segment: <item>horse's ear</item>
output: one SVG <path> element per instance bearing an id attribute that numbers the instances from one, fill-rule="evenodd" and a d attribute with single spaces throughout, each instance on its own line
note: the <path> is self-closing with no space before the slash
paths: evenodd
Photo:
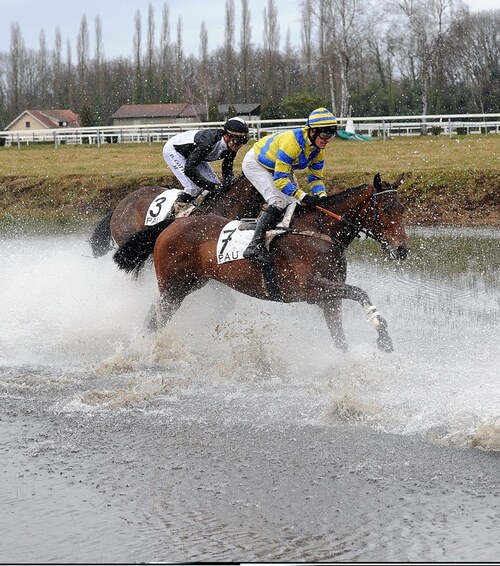
<path id="1" fill-rule="evenodd" d="M 405 176 L 403 172 L 396 181 L 393 186 L 394 189 L 396 189 L 404 182 L 405 178 Z"/>
<path id="2" fill-rule="evenodd" d="M 374 183 L 375 191 L 380 191 L 382 188 L 382 184 L 381 177 L 379 172 L 377 172 L 374 177 Z"/>

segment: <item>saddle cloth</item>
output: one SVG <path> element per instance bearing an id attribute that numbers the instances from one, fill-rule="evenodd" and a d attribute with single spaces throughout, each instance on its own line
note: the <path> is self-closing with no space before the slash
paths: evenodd
<path id="1" fill-rule="evenodd" d="M 164 220 L 168 214 L 172 212 L 173 205 L 181 191 L 177 189 L 167 189 L 159 194 L 151 203 L 146 214 L 144 225 L 147 226 L 152 226 Z"/>
<path id="2" fill-rule="evenodd" d="M 248 221 L 232 220 L 223 227 L 217 242 L 217 258 L 218 264 L 244 259 L 243 254 L 250 243 L 252 239 L 256 225 L 255 221 Z M 273 238 L 288 231 L 286 227 L 279 226 L 276 229 L 266 232 L 265 245 L 269 250 L 269 245 Z"/>

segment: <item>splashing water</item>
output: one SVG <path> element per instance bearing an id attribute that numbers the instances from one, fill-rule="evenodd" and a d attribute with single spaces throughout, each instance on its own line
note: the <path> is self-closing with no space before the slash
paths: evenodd
<path id="1" fill-rule="evenodd" d="M 0 299 L 0 395 L 13 395 L 45 389 L 54 411 L 106 411 L 140 406 L 147 411 L 177 410 L 185 418 L 199 418 L 200 402 L 206 411 L 211 399 L 225 397 L 232 409 L 223 418 L 246 422 L 294 421 L 307 423 L 362 422 L 382 431 L 407 435 L 419 435 L 448 444 L 500 451 L 499 315 L 499 233 L 494 231 L 479 232 L 426 230 L 412 233 L 412 257 L 400 265 L 383 260 L 380 251 L 360 242 L 349 251 L 348 282 L 365 289 L 389 325 L 396 353 L 380 354 L 375 343 L 376 335 L 358 304 L 344 303 L 344 323 L 350 350 L 344 355 L 334 348 L 318 308 L 302 304 L 284 305 L 261 302 L 238 294 L 215 283 L 189 296 L 169 325 L 155 336 L 145 333 L 143 322 L 157 293 L 153 269 L 148 269 L 137 282 L 116 269 L 110 255 L 95 260 L 83 235 L 24 236 L 0 241 L 2 292 Z M 187 409 L 182 398 L 199 399 Z"/>

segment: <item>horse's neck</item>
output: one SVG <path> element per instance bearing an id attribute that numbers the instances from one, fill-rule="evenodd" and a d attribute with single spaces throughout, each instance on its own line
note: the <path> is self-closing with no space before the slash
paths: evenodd
<path id="1" fill-rule="evenodd" d="M 321 206 L 348 221 L 343 223 L 328 216 L 326 212 L 322 213 L 309 209 L 304 210 L 302 214 L 298 216 L 294 222 L 294 228 L 301 230 L 309 230 L 321 232 L 340 242 L 346 247 L 349 245 L 358 233 L 354 226 L 362 228 L 362 218 L 367 206 L 370 202 L 370 198 L 373 190 L 368 184 L 356 190 L 348 190 L 345 195 L 340 194 L 329 198 L 329 202 Z"/>
<path id="2" fill-rule="evenodd" d="M 370 185 L 365 185 L 344 198 L 340 198 L 338 201 L 331 205 L 330 209 L 350 221 L 355 221 L 360 218 L 370 200 L 373 190 Z"/>

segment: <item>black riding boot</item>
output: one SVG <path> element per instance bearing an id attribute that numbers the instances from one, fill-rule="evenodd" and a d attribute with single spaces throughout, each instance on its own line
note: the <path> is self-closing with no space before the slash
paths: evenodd
<path id="1" fill-rule="evenodd" d="M 175 202 L 178 203 L 188 203 L 190 202 L 195 198 L 186 192 L 181 192 L 178 196 Z"/>
<path id="2" fill-rule="evenodd" d="M 249 259 L 264 263 L 270 260 L 269 252 L 265 246 L 265 237 L 266 231 L 275 227 L 281 215 L 282 211 L 273 205 L 269 205 L 263 212 L 258 220 L 252 240 L 246 249 L 243 253 L 243 257 Z"/>

